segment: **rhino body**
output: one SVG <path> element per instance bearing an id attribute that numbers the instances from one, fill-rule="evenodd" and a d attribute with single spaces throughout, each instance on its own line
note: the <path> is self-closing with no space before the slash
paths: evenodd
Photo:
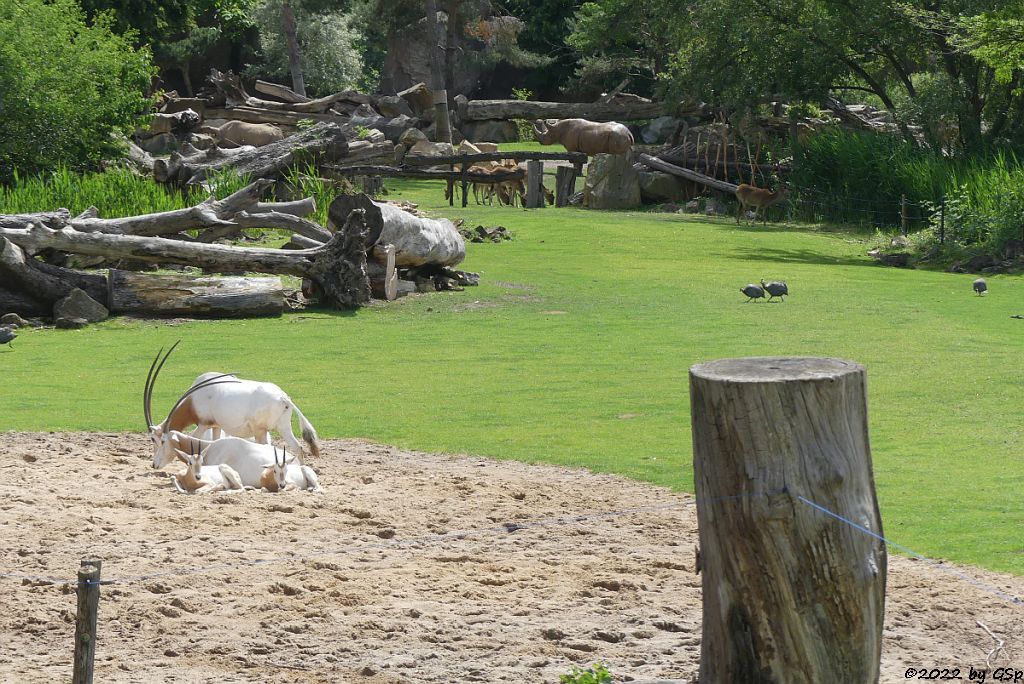
<path id="1" fill-rule="evenodd" d="M 545 145 L 560 143 L 570 152 L 583 152 L 589 155 L 605 154 L 625 154 L 631 149 L 634 139 L 627 127 L 622 124 L 614 122 L 595 122 L 582 119 L 563 119 L 549 125 L 543 120 L 535 122 L 534 129 L 538 141 Z"/>

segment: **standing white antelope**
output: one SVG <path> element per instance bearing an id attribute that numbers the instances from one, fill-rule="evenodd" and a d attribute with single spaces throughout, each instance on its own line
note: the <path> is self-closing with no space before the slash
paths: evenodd
<path id="1" fill-rule="evenodd" d="M 292 432 L 291 417 L 293 413 L 299 418 L 302 436 L 313 456 L 319 457 L 319 447 L 315 430 L 287 394 L 275 384 L 238 379 L 233 374 L 205 373 L 199 376 L 190 388 L 180 397 L 163 422 L 158 425 L 153 423 L 151 407 L 152 391 L 160 370 L 179 342 L 175 343 L 161 360 L 162 348 L 150 368 L 144 391 L 144 413 L 150 436 L 154 443 L 154 467 L 161 467 L 175 458 L 170 434 L 196 424 L 195 434 L 200 434 L 209 428 L 217 437 L 220 431 L 236 437 L 252 438 L 263 444 L 270 444 L 270 431 L 275 428 L 293 453 L 300 454 L 303 448 Z"/>
<path id="2" fill-rule="evenodd" d="M 784 186 L 773 192 L 747 184 L 740 184 L 735 192 L 739 205 L 735 222 L 739 223 L 741 214 L 745 211 L 748 206 L 755 207 L 753 222 L 755 222 L 762 210 L 785 199 L 790 189 Z"/>

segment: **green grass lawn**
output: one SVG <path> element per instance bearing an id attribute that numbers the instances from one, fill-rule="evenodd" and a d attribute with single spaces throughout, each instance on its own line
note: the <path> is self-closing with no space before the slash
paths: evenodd
<path id="1" fill-rule="evenodd" d="M 218 369 L 275 382 L 287 390 L 324 437 L 366 437 L 403 447 L 583 466 L 693 491 L 687 371 L 693 363 L 726 357 L 758 355 L 836 356 L 860 361 L 868 368 L 870 424 L 875 473 L 886 535 L 924 554 L 1024 574 L 1024 454 L 1021 431 L 1024 367 L 1019 360 L 1024 322 L 1009 317 L 1024 311 L 1024 278 L 1012 276 L 989 277 L 990 295 L 979 299 L 971 291 L 973 276 L 877 267 L 864 255 L 870 236 L 786 226 L 751 227 L 724 220 L 639 212 L 594 212 L 575 209 L 448 208 L 439 183 L 391 182 L 392 196 L 413 200 L 436 215 L 465 216 L 468 225 L 505 225 L 516 239 L 500 244 L 469 244 L 464 268 L 482 273 L 482 285 L 462 292 L 413 297 L 351 313 L 311 311 L 265 320 L 166 323 L 117 319 L 79 331 L 25 331 L 0 358 L 4 392 L 0 430 L 142 430 L 141 391 L 146 371 L 158 347 L 184 339 L 156 387 L 154 413 L 161 414 L 198 373 Z M 784 304 L 746 303 L 738 288 L 761 278 L 788 280 L 792 295 Z"/>

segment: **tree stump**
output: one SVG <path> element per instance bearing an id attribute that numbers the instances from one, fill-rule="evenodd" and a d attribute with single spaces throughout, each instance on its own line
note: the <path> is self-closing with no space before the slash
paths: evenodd
<path id="1" fill-rule="evenodd" d="M 703 574 L 703 634 L 699 680 L 706 684 L 730 684 L 736 682 L 806 683 L 829 682 L 862 683 L 878 681 L 886 578 L 886 550 L 883 542 L 807 504 L 801 496 L 879 535 L 883 534 L 874 487 L 868 437 L 864 366 L 834 359 L 764 357 L 721 360 L 693 366 L 690 371 L 695 481 L 700 544 L 699 569 Z"/>

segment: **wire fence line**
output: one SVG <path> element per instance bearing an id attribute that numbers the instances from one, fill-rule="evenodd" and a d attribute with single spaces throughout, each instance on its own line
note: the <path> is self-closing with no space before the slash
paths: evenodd
<path id="1" fill-rule="evenodd" d="M 518 531 L 575 525 L 638 514 L 660 512 L 696 506 L 699 501 L 693 500 L 617 510 L 540 519 L 419 536 L 406 539 L 350 546 L 302 554 L 170 569 L 165 571 L 98 580 L 92 584 L 109 585 L 124 585 L 164 578 L 230 570 L 266 564 L 289 563 L 331 556 L 342 556 L 377 551 L 399 550 L 464 539 L 507 535 Z M 729 501 L 781 496 L 788 496 L 813 510 L 919 560 L 957 579 L 1016 607 L 1024 607 L 1024 599 L 927 556 L 871 530 L 830 509 L 786 488 L 782 488 L 763 492 L 744 493 L 702 499 L 702 502 Z M 40 576 L 17 573 L 0 573 L 0 578 L 28 581 L 41 585 L 60 587 L 79 585 L 79 581 L 47 576 Z"/>

